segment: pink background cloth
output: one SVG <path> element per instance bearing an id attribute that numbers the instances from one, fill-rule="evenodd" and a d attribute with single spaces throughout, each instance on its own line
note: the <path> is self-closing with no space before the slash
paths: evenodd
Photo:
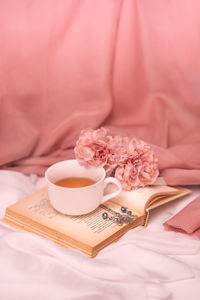
<path id="1" fill-rule="evenodd" d="M 184 233 L 192 234 L 193 232 L 199 239 L 200 237 L 200 196 L 194 200 L 190 202 L 190 203 L 174 216 L 167 221 L 163 224 L 166 229 Z"/>
<path id="2" fill-rule="evenodd" d="M 161 174 L 169 184 L 200 184 L 200 61 L 199 57 L 200 41 L 200 0 L 175 0 L 171 1 L 157 0 L 146 1 L 142 0 L 107 0 L 95 1 L 91 0 L 31 1 L 22 0 L 16 1 L 0 1 L 0 42 L 1 46 L 0 59 L 0 162 L 1 168 L 20 171 L 26 174 L 34 173 L 42 175 L 48 166 L 57 161 L 74 157 L 73 148 L 81 129 L 88 127 L 97 128 L 103 125 L 110 129 L 113 134 L 132 135 L 151 143 L 158 157 Z"/>

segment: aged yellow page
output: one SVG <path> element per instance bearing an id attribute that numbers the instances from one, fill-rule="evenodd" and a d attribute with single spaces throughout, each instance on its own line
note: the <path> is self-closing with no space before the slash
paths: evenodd
<path id="1" fill-rule="evenodd" d="M 152 199 L 152 197 L 156 197 L 160 198 L 162 196 L 166 196 L 166 197 L 171 195 L 178 194 L 179 190 L 173 187 L 168 186 L 164 185 L 166 186 L 150 186 L 131 191 L 122 191 L 118 196 L 113 199 L 112 198 L 112 202 L 122 205 L 122 204 L 130 209 L 131 209 L 140 214 L 144 214 L 145 212 L 145 206 L 148 201 Z M 107 192 L 109 192 L 114 188 L 111 186 L 107 188 Z"/>

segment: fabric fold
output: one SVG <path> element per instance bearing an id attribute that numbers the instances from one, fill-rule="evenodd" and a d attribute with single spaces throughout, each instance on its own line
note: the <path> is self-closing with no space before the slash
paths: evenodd
<path id="1" fill-rule="evenodd" d="M 168 230 L 172 230 L 183 233 L 190 234 L 194 233 L 199 239 L 200 237 L 200 196 L 192 201 L 191 202 L 179 212 L 174 216 L 168 220 L 163 224 L 166 229 Z"/>

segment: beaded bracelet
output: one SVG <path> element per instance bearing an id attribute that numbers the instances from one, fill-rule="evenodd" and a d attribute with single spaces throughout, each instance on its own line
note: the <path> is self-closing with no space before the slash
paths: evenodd
<path id="1" fill-rule="evenodd" d="M 113 215 L 108 215 L 107 211 L 102 214 L 102 218 L 105 220 L 110 220 L 119 225 L 128 224 L 132 223 L 138 216 L 132 214 L 132 211 L 128 210 L 129 209 L 123 206 L 121 207 L 121 211 L 123 214 L 115 212 L 115 211 L 103 205 L 101 206 Z"/>

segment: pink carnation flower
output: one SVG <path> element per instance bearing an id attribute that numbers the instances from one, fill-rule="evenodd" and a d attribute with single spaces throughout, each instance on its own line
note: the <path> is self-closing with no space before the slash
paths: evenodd
<path id="1" fill-rule="evenodd" d="M 89 165 L 93 165 L 99 167 L 104 167 L 104 168 L 108 177 L 115 172 L 114 176 L 121 182 L 123 189 L 128 190 L 136 189 L 154 183 L 159 173 L 158 168 L 158 161 L 149 145 L 148 145 L 142 141 L 125 137 L 117 136 L 113 137 L 108 134 L 105 128 L 102 127 L 96 130 L 90 129 L 82 130 L 74 150 L 76 157 L 82 165 L 88 166 Z"/>
<path id="2" fill-rule="evenodd" d="M 111 173 L 116 166 L 116 162 L 111 158 L 114 153 L 114 149 L 113 138 L 107 134 L 107 130 L 102 127 L 96 130 L 88 129 L 82 130 L 78 140 L 74 149 L 76 157 L 80 162 L 81 164 L 88 163 L 89 165 L 93 165 L 99 167 L 104 167 L 106 171 L 107 175 Z"/>
<path id="3" fill-rule="evenodd" d="M 125 139 L 121 151 L 121 153 L 118 159 L 118 166 L 115 172 L 115 177 L 121 182 L 123 189 L 128 190 L 136 189 L 153 183 L 156 179 L 159 173 L 158 168 L 158 161 L 149 145 L 145 144 L 143 141 L 139 141 L 135 139 L 130 139 L 132 140 Z"/>

